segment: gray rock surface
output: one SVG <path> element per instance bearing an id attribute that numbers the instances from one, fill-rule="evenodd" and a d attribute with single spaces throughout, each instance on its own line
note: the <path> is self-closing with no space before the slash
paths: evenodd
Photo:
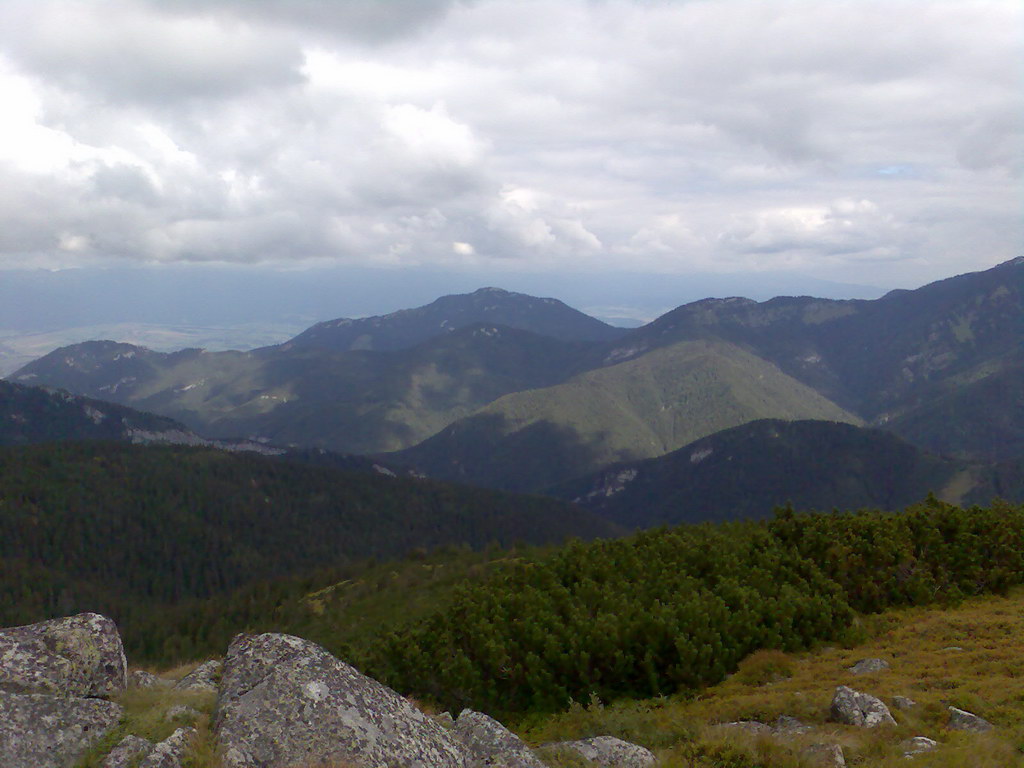
<path id="1" fill-rule="evenodd" d="M 904 696 L 894 696 L 892 700 L 893 707 L 902 711 L 910 710 L 917 705 L 916 701 Z"/>
<path id="2" fill-rule="evenodd" d="M 0 765 L 4 768 L 66 768 L 76 763 L 84 752 L 118 724 L 123 712 L 119 705 L 98 699 L 72 698 L 35 694 L 19 694 L 0 691 Z"/>
<path id="3" fill-rule="evenodd" d="M 222 662 L 218 660 L 211 660 L 203 663 L 179 681 L 173 688 L 180 690 L 190 690 L 216 692 L 218 688 L 218 684 L 222 671 Z"/>
<path id="4" fill-rule="evenodd" d="M 181 768 L 183 760 L 187 754 L 197 732 L 194 728 L 184 727 L 176 730 L 171 736 L 155 745 L 150 753 L 138 764 L 138 768 Z"/>
<path id="5" fill-rule="evenodd" d="M 975 732 L 984 732 L 992 730 L 994 727 L 990 722 L 972 713 L 971 713 L 952 706 L 948 707 L 949 715 L 948 728 L 956 730 Z"/>
<path id="6" fill-rule="evenodd" d="M 494 766 L 500 768 L 545 768 L 544 764 L 520 738 L 488 715 L 465 708 L 456 720 L 453 731 L 455 735 L 472 753 L 476 758 L 476 764 L 480 766 Z"/>
<path id="7" fill-rule="evenodd" d="M 392 690 L 362 674 L 313 643 L 285 634 L 238 635 L 231 643 L 225 661 L 215 716 L 215 732 L 225 768 L 267 768 L 346 761 L 367 768 L 471 768 L 470 753 L 453 735 Z"/>
<path id="8" fill-rule="evenodd" d="M 889 669 L 889 663 L 883 659 L 875 658 L 868 658 L 860 660 L 847 669 L 854 674 L 859 675 L 875 673 Z"/>
<path id="9" fill-rule="evenodd" d="M 846 686 L 839 686 L 836 690 L 830 708 L 830 715 L 833 721 L 845 724 L 869 728 L 877 727 L 883 725 L 896 725 L 895 721 L 885 704 L 876 697 L 856 691 Z"/>
<path id="10" fill-rule="evenodd" d="M 909 757 L 936 749 L 939 745 L 938 741 L 922 736 L 916 736 L 901 743 L 900 747 L 903 751 L 904 757 Z"/>
<path id="11" fill-rule="evenodd" d="M 644 747 L 610 736 L 600 736 L 577 741 L 561 742 L 545 745 L 545 749 L 558 750 L 569 750 L 602 768 L 649 768 L 657 763 L 656 756 Z"/>
<path id="12" fill-rule="evenodd" d="M 805 734 L 813 730 L 812 726 L 806 724 L 796 718 L 782 714 L 777 720 L 774 726 L 771 730 L 774 735 L 779 736 L 792 736 Z"/>
<path id="13" fill-rule="evenodd" d="M 106 757 L 101 764 L 101 768 L 132 768 L 135 764 L 137 759 L 149 754 L 153 748 L 153 743 L 146 739 L 133 735 L 129 735 L 124 738 Z"/>
<path id="14" fill-rule="evenodd" d="M 116 627 L 111 620 L 94 613 L 83 614 L 0 630 L 0 691 L 19 693 L 35 693 L 73 697 L 105 697 L 127 688 L 127 669 L 122 643 Z"/>

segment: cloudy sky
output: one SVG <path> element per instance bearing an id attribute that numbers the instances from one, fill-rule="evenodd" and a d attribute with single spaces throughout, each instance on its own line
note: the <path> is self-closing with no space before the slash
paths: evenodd
<path id="1" fill-rule="evenodd" d="M 184 262 L 233 262 L 279 267 L 328 264 L 500 272 L 740 273 L 793 271 L 823 279 L 907 287 L 996 264 L 1024 252 L 1021 207 L 1024 11 L 1016 0 L 152 0 L 2 0 L 0 18 L 0 268 Z"/>

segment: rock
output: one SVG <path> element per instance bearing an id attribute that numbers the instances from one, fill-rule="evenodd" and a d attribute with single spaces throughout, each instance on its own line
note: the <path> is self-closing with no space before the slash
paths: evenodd
<path id="1" fill-rule="evenodd" d="M 0 765 L 4 768 L 66 768 L 77 763 L 83 754 L 118 724 L 124 711 L 115 703 L 97 699 L 72 698 L 35 694 L 24 694 L 0 692 Z"/>
<path id="2" fill-rule="evenodd" d="M 840 745 L 834 744 L 813 744 L 800 751 L 808 764 L 822 768 L 846 768 L 846 763 L 843 751 Z"/>
<path id="3" fill-rule="evenodd" d="M 838 686 L 831 703 L 830 714 L 834 721 L 846 724 L 869 728 L 885 725 L 895 725 L 895 721 L 885 704 L 877 698 L 854 690 L 845 686 Z"/>
<path id="4" fill-rule="evenodd" d="M 994 727 L 990 722 L 972 713 L 950 706 L 948 709 L 950 714 L 947 727 L 954 730 L 968 731 L 981 733 L 992 730 Z"/>
<path id="5" fill-rule="evenodd" d="M 764 723 L 757 721 L 748 721 L 744 720 L 724 723 L 719 724 L 718 727 L 725 728 L 736 728 L 744 730 L 754 735 L 761 736 L 769 736 L 773 735 L 773 731 L 772 727 Z"/>
<path id="6" fill-rule="evenodd" d="M 177 729 L 171 736 L 155 745 L 150 753 L 138 764 L 138 768 L 181 768 L 182 763 L 197 732 L 194 728 L 181 727 Z"/>
<path id="7" fill-rule="evenodd" d="M 142 670 L 134 670 L 129 672 L 127 681 L 129 687 L 140 688 L 148 688 L 166 686 L 172 686 L 172 682 L 158 677 L 149 672 Z"/>
<path id="8" fill-rule="evenodd" d="M 165 713 L 164 718 L 166 721 L 181 720 L 191 723 L 200 717 L 201 713 L 197 710 L 191 707 L 184 705 L 176 705 L 169 708 Z"/>
<path id="9" fill-rule="evenodd" d="M 122 643 L 116 627 L 111 620 L 94 613 L 84 613 L 69 617 L 60 618 L 29 625 L 0 630 L 0 691 L 19 693 L 34 693 L 73 697 L 104 697 L 123 690 L 127 687 L 126 663 Z"/>
<path id="10" fill-rule="evenodd" d="M 894 696 L 892 700 L 893 707 L 899 710 L 905 711 L 911 709 L 917 705 L 916 701 L 904 696 Z"/>
<path id="11" fill-rule="evenodd" d="M 917 736 L 905 741 L 900 744 L 904 757 L 909 757 L 936 749 L 939 745 L 938 741 L 922 736 Z"/>
<path id="12" fill-rule="evenodd" d="M 544 764 L 520 738 L 497 721 L 482 713 L 465 708 L 455 721 L 454 732 L 459 741 L 467 747 L 478 759 L 480 766 L 499 766 L 503 768 L 544 768 Z"/>
<path id="13" fill-rule="evenodd" d="M 363 675 L 313 643 L 285 634 L 238 635 L 231 643 L 225 661 L 215 716 L 215 730 L 224 768 L 266 768 L 347 761 L 362 766 L 388 766 L 392 768 L 470 768 L 470 753 L 454 736 L 388 687 Z"/>
<path id="14" fill-rule="evenodd" d="M 847 670 L 856 675 L 870 674 L 886 670 L 890 666 L 888 662 L 882 659 L 876 658 L 861 659 Z"/>
<path id="15" fill-rule="evenodd" d="M 211 660 L 201 664 L 177 683 L 174 687 L 177 690 L 188 690 L 216 692 L 222 669 L 222 662 L 218 660 Z"/>
<path id="16" fill-rule="evenodd" d="M 777 720 L 775 725 L 771 730 L 774 735 L 779 736 L 789 736 L 805 734 L 813 730 L 813 728 L 799 720 L 790 716 L 782 715 Z"/>
<path id="17" fill-rule="evenodd" d="M 136 764 L 138 759 L 147 755 L 152 751 L 154 745 L 149 740 L 132 735 L 128 735 L 107 755 L 99 768 L 130 768 Z"/>
<path id="18" fill-rule="evenodd" d="M 601 768 L 648 768 L 656 764 L 656 756 L 644 747 L 610 736 L 600 736 L 577 741 L 559 742 L 545 745 L 545 749 L 558 750 L 571 750 Z"/>
<path id="19" fill-rule="evenodd" d="M 435 715 L 433 719 L 439 724 L 446 728 L 454 728 L 455 720 L 449 711 L 445 711 Z"/>

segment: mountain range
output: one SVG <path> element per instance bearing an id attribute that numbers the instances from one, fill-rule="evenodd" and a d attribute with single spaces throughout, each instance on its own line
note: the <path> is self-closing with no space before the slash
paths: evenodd
<path id="1" fill-rule="evenodd" d="M 898 434 L 918 448 L 966 461 L 997 462 L 1017 459 L 1024 447 L 1024 309 L 1024 259 L 1017 258 L 996 267 L 868 301 L 781 297 L 761 302 L 740 298 L 710 299 L 686 304 L 635 330 L 616 329 L 557 302 L 494 289 L 443 298 L 423 307 L 365 319 L 339 319 L 317 324 L 286 343 L 245 352 L 158 352 L 114 342 L 89 342 L 64 347 L 20 369 L 10 379 L 21 384 L 40 384 L 161 414 L 208 438 L 247 437 L 270 443 L 379 455 L 439 478 L 535 492 L 582 477 L 615 463 L 655 458 L 726 429 L 761 419 L 814 419 L 877 427 Z"/>

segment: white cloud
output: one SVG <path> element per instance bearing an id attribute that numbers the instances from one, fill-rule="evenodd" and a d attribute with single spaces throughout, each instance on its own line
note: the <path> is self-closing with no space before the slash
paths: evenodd
<path id="1" fill-rule="evenodd" d="M 1016 69 L 1024 45 L 1018 33 L 1024 14 L 1015 0 L 695 0 L 688 2 L 499 0 L 321 3 L 310 0 L 116 0 L 103 4 L 61 0 L 13 0 L 0 6 L 0 84 L 5 94 L 0 143 L 0 266 L 86 259 L 293 261 L 313 258 L 377 264 L 493 264 L 500 268 L 625 268 L 660 271 L 796 268 L 842 279 L 862 279 L 862 260 L 874 260 L 875 280 L 918 281 L 982 267 L 1017 254 L 1024 232 L 1018 210 L 1024 112 Z"/>

